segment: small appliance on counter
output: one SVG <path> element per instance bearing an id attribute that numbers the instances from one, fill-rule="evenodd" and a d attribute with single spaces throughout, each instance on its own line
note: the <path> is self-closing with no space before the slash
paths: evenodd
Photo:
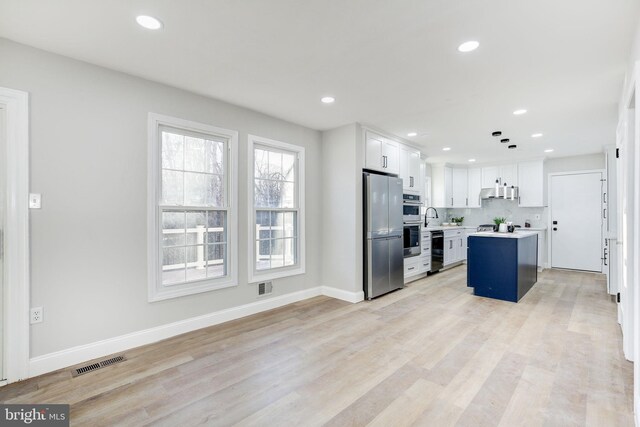
<path id="1" fill-rule="evenodd" d="M 497 227 L 493 224 L 485 224 L 478 226 L 477 231 L 478 232 L 493 232 L 497 231 L 496 228 Z"/>

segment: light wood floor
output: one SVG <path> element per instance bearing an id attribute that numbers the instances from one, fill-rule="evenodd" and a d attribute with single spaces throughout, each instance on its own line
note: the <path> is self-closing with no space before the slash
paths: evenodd
<path id="1" fill-rule="evenodd" d="M 632 366 L 621 354 L 621 335 L 616 320 L 616 306 L 606 294 L 604 277 L 591 274 L 547 270 L 524 299 L 518 304 L 474 297 L 465 285 L 466 268 L 460 267 L 410 284 L 407 288 L 375 300 L 353 305 L 321 296 L 251 317 L 191 333 L 127 352 L 128 361 L 73 379 L 68 369 L 0 388 L 0 401 L 11 403 L 70 403 L 72 425 L 144 425 L 177 426 L 206 425 L 279 426 L 359 426 L 448 425 L 471 426 L 571 425 L 632 426 Z"/>

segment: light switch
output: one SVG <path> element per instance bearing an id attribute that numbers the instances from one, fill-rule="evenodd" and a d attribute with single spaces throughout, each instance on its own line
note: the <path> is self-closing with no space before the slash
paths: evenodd
<path id="1" fill-rule="evenodd" d="M 41 207 L 41 194 L 35 193 L 30 193 L 29 196 L 29 205 L 30 209 L 40 209 Z"/>

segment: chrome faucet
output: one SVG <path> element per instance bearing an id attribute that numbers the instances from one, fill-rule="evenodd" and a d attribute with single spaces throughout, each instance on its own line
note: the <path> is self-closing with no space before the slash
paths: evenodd
<path id="1" fill-rule="evenodd" d="M 428 225 L 428 219 L 437 219 L 439 218 L 438 213 L 436 208 L 432 207 L 428 207 L 425 212 L 425 221 L 424 226 L 427 227 Z M 435 217 L 428 217 L 428 212 L 431 208 L 435 213 Z"/>

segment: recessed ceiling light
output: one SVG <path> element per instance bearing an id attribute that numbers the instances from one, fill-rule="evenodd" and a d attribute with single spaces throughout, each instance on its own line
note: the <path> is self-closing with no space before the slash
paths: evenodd
<path id="1" fill-rule="evenodd" d="M 413 137 L 417 136 L 417 132 L 411 132 L 406 135 L 409 137 Z"/>
<path id="2" fill-rule="evenodd" d="M 503 138 L 505 139 L 501 139 L 500 142 L 503 143 L 507 143 L 511 140 L 507 138 Z"/>
<path id="3" fill-rule="evenodd" d="M 445 147 L 441 150 L 445 151 L 449 151 L 452 149 L 449 147 Z"/>
<path id="4" fill-rule="evenodd" d="M 154 30 L 160 29 L 163 25 L 161 21 L 156 18 L 150 16 L 144 15 L 140 15 L 136 17 L 136 19 L 137 23 L 141 26 L 147 29 Z"/>
<path id="5" fill-rule="evenodd" d="M 513 112 L 514 115 L 522 115 L 528 112 L 527 111 L 526 109 L 518 109 Z"/>
<path id="6" fill-rule="evenodd" d="M 470 159 L 467 161 L 471 162 L 475 162 L 477 160 L 475 159 Z"/>
<path id="7" fill-rule="evenodd" d="M 510 145 L 509 144 L 508 149 L 516 149 L 517 147 L 517 145 L 513 144 L 515 145 Z"/>
<path id="8" fill-rule="evenodd" d="M 478 48 L 479 46 L 479 42 L 475 41 L 467 41 L 458 46 L 458 50 L 461 52 L 470 52 Z"/>
<path id="9" fill-rule="evenodd" d="M 321 102 L 326 104 L 330 104 L 335 102 L 335 98 L 331 96 L 326 96 L 322 98 L 321 97 Z"/>
<path id="10" fill-rule="evenodd" d="M 499 137 L 503 134 L 502 133 L 501 131 L 494 131 L 493 133 L 492 131 L 492 136 L 495 137 Z"/>
<path id="11" fill-rule="evenodd" d="M 543 134 L 541 133 L 535 133 L 530 136 L 533 138 L 539 138 L 543 136 Z"/>
<path id="12" fill-rule="evenodd" d="M 554 149 L 547 149 L 543 151 L 546 153 L 550 153 L 554 151 Z"/>

